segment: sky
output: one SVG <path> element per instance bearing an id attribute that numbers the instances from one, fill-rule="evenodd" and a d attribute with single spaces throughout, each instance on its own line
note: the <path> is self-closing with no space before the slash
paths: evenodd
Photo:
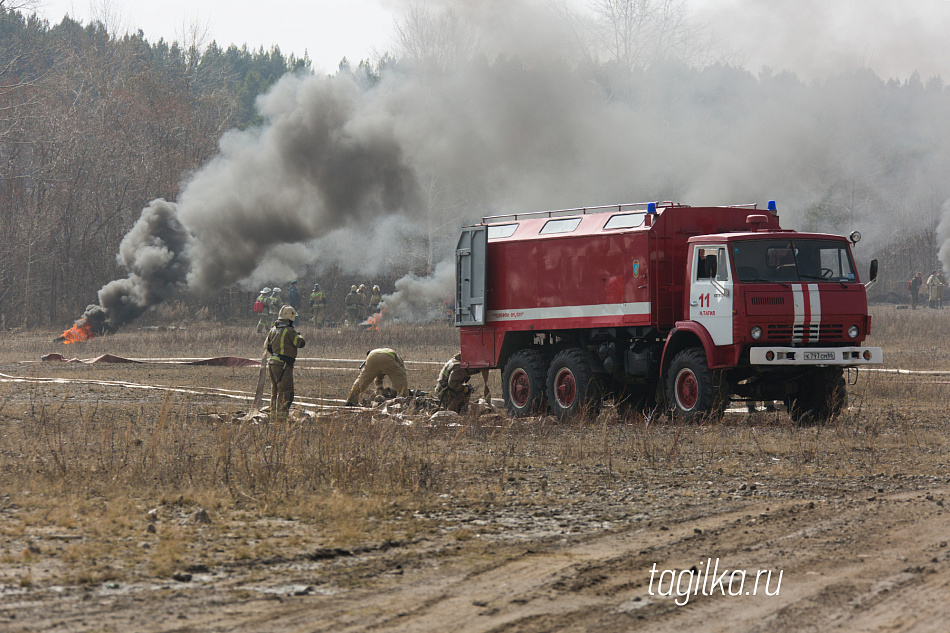
<path id="1" fill-rule="evenodd" d="M 213 40 L 223 47 L 246 44 L 252 49 L 277 45 L 286 56 L 292 53 L 298 57 L 308 52 L 316 71 L 334 72 L 343 56 L 355 63 L 362 59 L 373 59 L 374 50 L 383 52 L 391 48 L 394 4 L 391 0 L 270 0 L 265 3 L 253 0 L 39 0 L 38 13 L 53 24 L 59 23 L 65 14 L 87 25 L 95 16 L 108 15 L 119 33 L 141 29 L 149 41 L 155 42 L 159 39 L 183 41 L 182 35 L 196 25 L 208 33 L 207 43 Z"/>
<path id="2" fill-rule="evenodd" d="M 830 67 L 869 66 L 881 77 L 906 79 L 916 70 L 925 81 L 936 74 L 950 80 L 950 56 L 946 36 L 950 22 L 950 0 L 734 0 L 688 0 L 694 16 L 707 25 L 719 41 L 734 53 L 732 60 L 757 74 L 765 66 L 777 71 L 788 69 L 807 79 L 816 78 Z M 39 14 L 56 24 L 67 14 L 85 24 L 94 17 L 107 15 L 118 33 L 142 29 L 149 41 L 182 39 L 189 27 L 197 25 L 221 46 L 248 44 L 250 48 L 279 46 L 282 52 L 300 57 L 307 51 L 316 71 L 335 72 L 343 56 L 355 63 L 392 49 L 395 17 L 413 0 L 271 0 L 265 4 L 257 0 L 37 0 Z M 584 0 L 568 0 L 575 7 L 593 4 Z M 502 0 L 480 0 L 485 6 Z"/>

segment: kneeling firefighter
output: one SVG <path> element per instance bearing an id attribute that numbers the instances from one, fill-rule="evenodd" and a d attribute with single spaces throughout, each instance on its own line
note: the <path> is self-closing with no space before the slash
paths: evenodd
<path id="1" fill-rule="evenodd" d="M 435 393 L 439 399 L 441 408 L 458 413 L 462 413 L 467 409 L 473 389 L 469 382 L 472 376 L 481 372 L 484 385 L 483 395 L 487 400 L 490 396 L 488 384 L 488 370 L 468 369 L 461 366 L 461 353 L 458 353 L 443 366 L 436 384 Z"/>
<path id="2" fill-rule="evenodd" d="M 296 332 L 292 325 L 297 316 L 297 312 L 291 305 L 284 305 L 279 311 L 277 321 L 268 333 L 265 343 L 266 352 L 270 355 L 268 366 L 272 389 L 271 398 L 271 413 L 275 415 L 279 413 L 286 414 L 289 410 L 294 398 L 293 368 L 297 355 L 297 350 L 304 347 L 306 343 L 303 337 Z"/>

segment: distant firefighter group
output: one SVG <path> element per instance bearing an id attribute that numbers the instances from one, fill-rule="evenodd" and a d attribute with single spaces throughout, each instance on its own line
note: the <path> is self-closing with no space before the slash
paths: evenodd
<path id="1" fill-rule="evenodd" d="M 282 307 L 285 303 L 293 308 L 299 316 L 302 303 L 297 280 L 289 282 L 289 288 L 286 302 L 284 301 L 279 287 L 266 287 L 261 290 L 253 306 L 253 311 L 258 315 L 257 330 L 260 333 L 268 329 L 275 322 Z M 351 286 L 350 291 L 344 299 L 345 326 L 356 327 L 366 321 L 370 316 L 379 312 L 382 297 L 379 285 L 373 285 L 371 293 L 365 284 Z M 327 315 L 327 295 L 316 282 L 309 297 L 312 324 L 318 328 L 329 325 Z"/>

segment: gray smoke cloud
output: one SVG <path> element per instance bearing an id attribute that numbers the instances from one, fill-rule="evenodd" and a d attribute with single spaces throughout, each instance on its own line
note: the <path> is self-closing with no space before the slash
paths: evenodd
<path id="1" fill-rule="evenodd" d="M 944 271 L 950 271 L 950 199 L 943 206 L 943 215 L 936 229 L 937 235 L 937 241 L 939 250 L 938 255 Z"/>
<path id="2" fill-rule="evenodd" d="M 407 321 L 426 321 L 442 318 L 443 313 L 440 309 L 445 299 L 454 297 L 455 275 L 454 261 L 444 260 L 436 265 L 432 275 L 425 278 L 410 274 L 396 281 L 394 293 L 384 296 L 380 307 L 386 310 L 386 318 Z"/>
<path id="3" fill-rule="evenodd" d="M 728 42 L 734 55 L 744 66 L 757 73 L 764 65 L 777 71 L 790 70 L 807 79 L 821 79 L 829 74 L 852 68 L 871 68 L 882 78 L 906 78 L 916 71 L 925 79 L 936 76 L 950 77 L 950 58 L 946 54 L 946 26 L 950 21 L 950 4 L 944 0 L 915 0 L 907 4 L 888 0 L 798 0 L 794 2 L 767 2 L 744 0 L 706 0 L 693 2 L 696 20 L 706 24 L 720 42 Z"/>
<path id="4" fill-rule="evenodd" d="M 347 272 L 373 274 L 412 263 L 448 261 L 461 225 L 485 215 L 666 199 L 697 205 L 777 201 L 785 227 L 864 232 L 863 250 L 869 251 L 900 234 L 934 226 L 950 193 L 950 114 L 942 80 L 919 80 L 914 69 L 943 69 L 943 51 L 919 44 L 937 41 L 927 17 L 940 18 L 946 11 L 929 0 L 914 5 L 918 19 L 895 17 L 892 9 L 855 14 L 856 2 L 806 2 L 814 11 L 803 11 L 800 3 L 766 3 L 744 0 L 681 4 L 701 8 L 683 28 L 694 29 L 703 15 L 714 30 L 732 19 L 773 47 L 772 70 L 750 70 L 711 57 L 711 51 L 651 50 L 647 61 L 623 70 L 606 56 L 609 50 L 584 40 L 604 32 L 604 17 L 589 8 L 572 14 L 570 5 L 529 0 L 450 0 L 431 8 L 432 15 L 454 10 L 460 50 L 446 50 L 435 67 L 406 55 L 369 90 L 344 72 L 332 77 L 286 76 L 257 102 L 265 124 L 260 129 L 228 132 L 220 141 L 220 153 L 183 183 L 178 202 L 153 201 L 121 245 L 120 260 L 131 273 L 100 290 L 100 306 L 111 328 L 123 324 L 180 289 L 205 291 L 240 282 L 250 288 L 309 266 L 341 265 Z M 439 298 L 454 287 L 446 267 L 438 266 L 431 287 L 417 292 L 413 284 L 429 285 L 427 280 L 408 277 L 386 301 L 395 314 L 411 296 Z M 879 60 L 900 60 L 901 78 L 887 81 L 873 71 Z M 862 33 L 875 33 L 887 26 L 888 37 L 874 39 L 872 54 L 861 54 Z M 801 76 L 786 71 L 810 56 L 817 70 Z"/>

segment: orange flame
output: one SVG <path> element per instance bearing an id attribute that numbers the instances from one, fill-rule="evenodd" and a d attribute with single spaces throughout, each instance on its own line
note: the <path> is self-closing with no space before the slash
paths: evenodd
<path id="1" fill-rule="evenodd" d="M 85 341 L 95 336 L 92 325 L 84 320 L 78 320 L 74 326 L 64 331 L 61 339 L 64 344 L 68 344 Z"/>
<path id="2" fill-rule="evenodd" d="M 365 325 L 367 330 L 379 331 L 379 325 L 382 320 L 383 316 L 385 312 L 385 308 L 379 312 L 372 315 L 368 317 L 364 325 Z"/>

